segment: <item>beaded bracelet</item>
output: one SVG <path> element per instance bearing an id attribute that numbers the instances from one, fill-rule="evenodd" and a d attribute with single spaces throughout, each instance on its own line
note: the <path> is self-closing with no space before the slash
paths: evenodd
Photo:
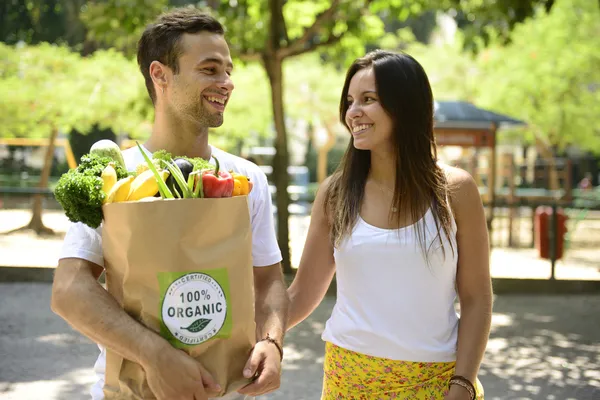
<path id="1" fill-rule="evenodd" d="M 449 388 L 452 385 L 457 385 L 462 387 L 469 392 L 469 393 L 471 400 L 476 400 L 476 391 L 474 386 L 471 381 L 470 381 L 466 378 L 462 376 L 456 375 L 455 375 L 450 378 L 449 384 Z"/>
<path id="2" fill-rule="evenodd" d="M 259 342 L 266 341 L 267 341 L 275 345 L 277 348 L 280 354 L 280 360 L 283 360 L 283 350 L 281 346 L 275 339 L 271 338 L 269 334 L 267 333 L 266 337 L 260 340 Z"/>

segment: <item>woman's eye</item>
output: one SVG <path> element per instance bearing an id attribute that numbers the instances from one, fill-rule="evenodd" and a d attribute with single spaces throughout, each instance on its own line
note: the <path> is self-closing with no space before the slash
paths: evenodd
<path id="1" fill-rule="evenodd" d="M 368 97 L 365 99 L 366 104 L 367 103 L 371 102 L 376 101 L 374 98 Z"/>

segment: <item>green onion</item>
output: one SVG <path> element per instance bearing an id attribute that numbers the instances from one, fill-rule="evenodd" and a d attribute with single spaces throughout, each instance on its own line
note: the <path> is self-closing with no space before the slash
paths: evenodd
<path id="1" fill-rule="evenodd" d="M 167 186 L 161 175 L 159 174 L 154 165 L 150 159 L 142 148 L 136 140 L 136 144 L 143 156 L 149 168 L 153 173 L 157 182 L 162 199 L 170 199 L 175 197 L 173 195 Z"/>
<path id="2" fill-rule="evenodd" d="M 202 171 L 194 171 L 193 174 L 197 174 L 198 175 L 198 179 L 194 192 L 194 197 L 197 198 L 203 198 L 204 196 L 203 192 L 203 188 Z"/>
<path id="3" fill-rule="evenodd" d="M 188 177 L 188 181 L 187 183 L 189 192 L 192 194 L 192 197 L 197 197 L 195 196 L 194 195 L 194 177 L 193 173 L 190 173 Z"/>

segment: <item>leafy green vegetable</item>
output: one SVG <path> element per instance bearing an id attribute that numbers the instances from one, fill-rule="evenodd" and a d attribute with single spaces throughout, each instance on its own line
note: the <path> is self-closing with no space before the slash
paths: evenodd
<path id="1" fill-rule="evenodd" d="M 201 158 L 193 158 L 182 156 L 176 156 L 177 158 L 181 158 L 186 160 L 190 162 L 194 166 L 194 170 L 214 169 L 214 165 L 205 160 Z M 159 150 L 153 153 L 152 158 L 156 160 L 160 160 L 166 162 L 172 162 L 174 158 L 171 153 L 167 152 L 164 150 Z"/>
<path id="2" fill-rule="evenodd" d="M 167 162 L 171 160 L 172 159 L 172 155 L 164 150 L 158 150 L 152 154 L 152 159 L 157 160 L 159 160 Z"/>
<path id="3" fill-rule="evenodd" d="M 69 171 L 61 176 L 55 189 L 54 193 L 55 197 L 65 211 L 66 215 L 71 222 L 81 222 L 93 228 L 100 226 L 103 217 L 102 212 L 102 205 L 106 195 L 102 190 L 103 182 L 100 176 L 105 167 L 113 160 L 108 157 L 104 157 L 93 154 L 83 156 L 78 167 Z M 129 175 L 126 169 L 115 163 L 115 169 L 117 173 L 117 178 L 121 179 Z"/>

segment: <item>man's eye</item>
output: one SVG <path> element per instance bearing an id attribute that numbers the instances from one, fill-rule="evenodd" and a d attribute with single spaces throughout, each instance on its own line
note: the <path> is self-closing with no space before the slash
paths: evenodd
<path id="1" fill-rule="evenodd" d="M 210 73 L 215 73 L 215 68 L 211 68 L 213 67 L 209 68 L 205 68 L 202 70 Z"/>

